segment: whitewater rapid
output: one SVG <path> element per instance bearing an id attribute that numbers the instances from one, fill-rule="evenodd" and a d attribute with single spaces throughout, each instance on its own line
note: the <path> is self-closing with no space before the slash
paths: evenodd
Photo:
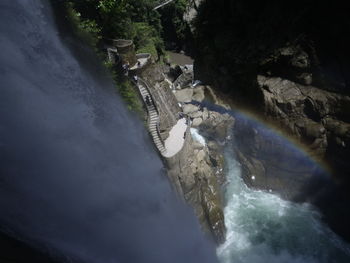
<path id="1" fill-rule="evenodd" d="M 227 240 L 216 250 L 221 263 L 288 263 L 292 262 L 303 263 L 350 262 L 350 247 L 328 228 L 321 220 L 321 216 L 311 205 L 294 203 L 284 200 L 273 194 L 248 188 L 244 183 L 241 177 L 241 165 L 236 161 L 232 151 L 227 151 L 225 156 L 227 164 L 227 178 L 228 182 L 225 193 L 226 205 L 224 211 L 227 230 Z"/>

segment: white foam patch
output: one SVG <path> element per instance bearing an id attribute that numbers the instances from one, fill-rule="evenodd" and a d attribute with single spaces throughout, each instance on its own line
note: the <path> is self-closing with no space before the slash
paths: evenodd
<path id="1" fill-rule="evenodd" d="M 199 131 L 195 128 L 191 128 L 190 131 L 193 139 L 198 142 L 204 146 L 206 146 L 206 142 L 204 137 L 197 132 Z"/>

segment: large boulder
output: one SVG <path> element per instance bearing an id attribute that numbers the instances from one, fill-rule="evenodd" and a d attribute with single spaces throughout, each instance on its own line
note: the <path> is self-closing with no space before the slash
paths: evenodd
<path id="1" fill-rule="evenodd" d="M 189 114 L 195 112 L 197 112 L 200 108 L 199 106 L 191 104 L 185 104 L 183 107 L 183 111 L 185 114 Z"/>
<path id="2" fill-rule="evenodd" d="M 193 89 L 193 95 L 192 100 L 196 101 L 201 102 L 205 99 L 205 87 L 203 86 L 199 86 Z"/>
<path id="3" fill-rule="evenodd" d="M 178 102 L 187 103 L 192 101 L 193 91 L 193 89 L 189 88 L 185 88 L 187 89 L 177 90 L 174 92 L 175 96 L 178 101 Z"/>

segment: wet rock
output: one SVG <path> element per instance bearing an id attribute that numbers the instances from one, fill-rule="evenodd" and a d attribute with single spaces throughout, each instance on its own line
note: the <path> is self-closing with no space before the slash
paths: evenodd
<path id="1" fill-rule="evenodd" d="M 194 119 L 193 118 L 192 126 L 194 127 L 198 127 L 203 121 L 203 119 L 199 117 Z"/>
<path id="2" fill-rule="evenodd" d="M 203 110 L 203 114 L 202 115 L 203 121 L 206 121 L 207 120 L 209 116 L 209 112 L 208 112 L 207 108 L 204 108 Z"/>
<path id="3" fill-rule="evenodd" d="M 214 159 L 210 156 L 210 151 L 207 147 L 193 140 L 191 135 L 185 136 L 185 142 L 181 151 L 173 157 L 164 159 L 167 169 L 167 174 L 171 182 L 179 197 L 188 203 L 194 210 L 203 229 L 215 242 L 219 243 L 224 241 L 226 229 L 224 221 L 222 196 L 215 172 L 223 169 L 223 162 L 212 163 Z M 161 136 L 165 137 L 164 134 L 176 123 L 179 111 L 181 111 L 178 105 L 178 101 L 175 96 L 169 88 L 164 88 L 165 82 L 153 75 L 160 73 L 159 65 L 154 65 L 154 68 L 151 67 L 144 72 L 144 78 L 149 82 L 151 92 L 160 113 L 160 128 Z M 188 115 L 199 116 L 194 119 L 194 123 L 199 125 L 202 121 L 201 115 L 203 114 L 198 106 L 186 103 L 183 107 L 183 112 Z M 176 91 L 181 92 L 182 90 Z"/>
<path id="4" fill-rule="evenodd" d="M 189 114 L 191 113 L 196 112 L 200 109 L 199 106 L 198 106 L 191 104 L 185 104 L 183 107 L 183 111 L 185 114 Z"/>
<path id="5" fill-rule="evenodd" d="M 296 77 L 302 84 L 307 85 L 311 85 L 312 83 L 312 74 L 310 73 L 301 73 L 301 74 L 296 76 Z"/>
<path id="6" fill-rule="evenodd" d="M 196 101 L 201 102 L 204 100 L 205 97 L 204 88 L 205 90 L 204 86 L 200 86 L 193 89 L 193 95 L 192 100 Z"/>
<path id="7" fill-rule="evenodd" d="M 216 140 L 222 141 L 226 140 L 226 137 L 231 133 L 233 125 L 234 125 L 234 118 L 228 114 L 221 114 L 217 112 L 213 111 L 207 111 L 208 113 L 208 117 L 201 123 L 200 128 L 202 132 L 206 135 L 206 137 Z M 202 117 L 206 114 L 204 110 Z"/>
<path id="8" fill-rule="evenodd" d="M 190 86 L 193 80 L 193 71 L 192 71 L 186 70 L 188 71 L 183 71 L 181 75 L 173 82 L 174 87 L 179 90 Z"/>
<path id="9" fill-rule="evenodd" d="M 184 103 L 190 102 L 192 101 L 193 91 L 193 89 L 189 88 L 186 89 L 178 90 L 174 93 L 176 98 L 178 102 L 186 102 Z"/>
<path id="10" fill-rule="evenodd" d="M 188 115 L 192 118 L 198 118 L 203 116 L 203 112 L 201 111 L 195 111 L 197 112 L 193 112 L 189 114 Z"/>

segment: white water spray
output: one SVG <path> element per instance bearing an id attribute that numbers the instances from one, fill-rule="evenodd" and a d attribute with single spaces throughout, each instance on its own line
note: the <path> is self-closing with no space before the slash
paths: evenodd
<path id="1" fill-rule="evenodd" d="M 326 225 L 322 223 L 320 214 L 311 206 L 307 204 L 297 204 L 283 200 L 277 196 L 270 193 L 250 189 L 246 186 L 241 178 L 241 169 L 239 163 L 235 160 L 232 152 L 226 154 L 226 159 L 228 166 L 228 185 L 225 193 L 227 204 L 224 211 L 227 230 L 227 237 L 226 242 L 217 249 L 217 253 L 222 263 L 278 263 L 301 262 L 309 263 L 318 262 L 322 263 L 335 262 L 350 262 L 350 250 L 349 246 L 332 232 Z"/>
<path id="2" fill-rule="evenodd" d="M 194 128 L 191 128 L 190 131 L 193 139 L 198 142 L 204 146 L 206 145 L 206 143 L 205 138 L 201 135 L 199 134 L 198 129 Z"/>

